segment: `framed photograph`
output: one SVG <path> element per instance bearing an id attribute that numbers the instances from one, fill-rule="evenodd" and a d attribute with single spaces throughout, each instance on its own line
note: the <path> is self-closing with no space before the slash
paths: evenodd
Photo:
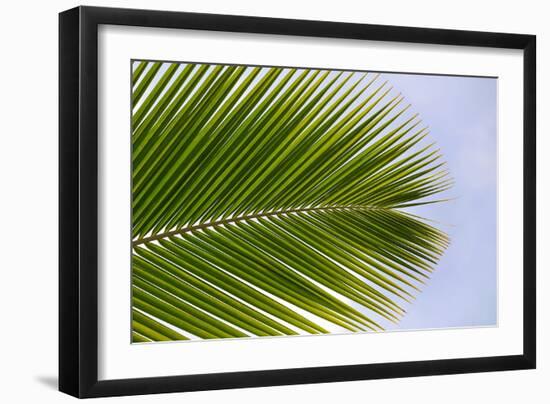
<path id="1" fill-rule="evenodd" d="M 174 12 L 80 7 L 60 13 L 59 81 L 60 85 L 60 259 L 59 389 L 78 398 L 523 369 L 535 368 L 535 36 L 526 35 Z"/>

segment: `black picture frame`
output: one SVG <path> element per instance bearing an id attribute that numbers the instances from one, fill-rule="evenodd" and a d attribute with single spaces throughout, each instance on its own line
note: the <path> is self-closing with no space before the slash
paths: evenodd
<path id="1" fill-rule="evenodd" d="M 143 10 L 87 7 L 78 7 L 59 14 L 59 285 L 59 390 L 79 398 L 282 385 L 494 371 L 536 368 L 536 165 L 535 159 L 536 81 L 536 36 L 527 35 L 316 21 Z M 523 178 L 524 182 L 523 197 L 523 355 L 474 358 L 255 371 L 99 381 L 98 376 L 98 147 L 97 137 L 98 123 L 98 28 L 99 24 L 169 28 L 383 41 L 518 49 L 523 50 L 524 69 L 523 86 Z"/>

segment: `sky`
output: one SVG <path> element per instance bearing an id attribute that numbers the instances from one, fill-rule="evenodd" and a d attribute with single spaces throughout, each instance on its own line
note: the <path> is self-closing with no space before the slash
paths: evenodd
<path id="1" fill-rule="evenodd" d="M 450 235 L 451 244 L 439 262 L 432 276 L 412 304 L 403 303 L 407 313 L 396 326 L 389 322 L 383 322 L 387 330 L 406 330 L 497 325 L 497 242 L 496 238 L 497 200 L 497 126 L 497 79 L 493 78 L 408 74 L 382 73 L 377 80 L 379 84 L 386 80 L 393 87 L 391 94 L 401 93 L 404 98 L 403 105 L 411 103 L 410 114 L 417 113 L 430 132 L 424 144 L 435 142 L 435 147 L 440 149 L 449 171 L 455 182 L 453 188 L 443 194 L 436 195 L 433 199 L 448 198 L 453 200 L 408 209 L 408 211 L 434 221 L 433 225 Z M 338 95 L 346 91 L 364 73 L 356 72 L 353 79 L 341 89 Z M 165 63 L 153 81 L 153 86 L 168 67 Z M 351 107 L 361 103 L 361 97 Z M 330 72 L 333 78 L 339 72 Z"/>
<path id="2" fill-rule="evenodd" d="M 451 327 L 494 326 L 497 322 L 497 265 L 496 261 L 497 179 L 497 162 L 496 158 L 497 138 L 497 79 L 448 76 L 393 74 L 385 73 L 381 78 L 387 79 L 412 105 L 412 110 L 419 113 L 424 123 L 430 127 L 430 136 L 441 150 L 455 184 L 452 189 L 445 193 L 452 201 L 415 208 L 414 213 L 439 222 L 438 227 L 450 235 L 451 243 L 438 265 L 431 279 L 418 295 L 414 303 L 406 307 L 407 312 L 396 329 L 417 329 Z"/>

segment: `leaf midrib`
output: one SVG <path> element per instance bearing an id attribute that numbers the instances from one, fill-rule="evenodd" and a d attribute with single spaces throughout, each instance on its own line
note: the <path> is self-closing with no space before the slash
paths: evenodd
<path id="1" fill-rule="evenodd" d="M 212 227 L 256 219 L 257 218 L 264 218 L 284 215 L 293 213 L 308 212 L 317 212 L 346 209 L 359 210 L 386 210 L 387 208 L 375 206 L 361 205 L 333 205 L 329 206 L 299 208 L 259 213 L 247 215 L 211 222 L 205 222 L 200 224 L 189 226 L 184 228 L 161 233 L 132 241 L 132 246 L 134 247 L 146 243 L 198 230 L 205 229 Z"/>

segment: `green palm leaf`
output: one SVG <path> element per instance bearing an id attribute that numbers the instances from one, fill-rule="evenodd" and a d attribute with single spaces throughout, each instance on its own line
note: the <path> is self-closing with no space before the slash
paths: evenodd
<path id="1" fill-rule="evenodd" d="M 384 322 L 398 322 L 405 312 L 403 306 L 428 278 L 448 244 L 448 237 L 423 219 L 406 212 L 403 208 L 438 201 L 428 198 L 452 186 L 438 150 L 424 140 L 427 133 L 415 116 L 410 116 L 401 96 L 393 96 L 387 83 L 379 83 L 377 75 L 300 69 L 149 62 L 135 62 L 133 72 L 132 154 L 133 170 L 133 249 L 132 268 L 133 342 L 141 342 L 209 338 L 318 334 L 345 330 L 354 332 L 384 330 Z"/>

